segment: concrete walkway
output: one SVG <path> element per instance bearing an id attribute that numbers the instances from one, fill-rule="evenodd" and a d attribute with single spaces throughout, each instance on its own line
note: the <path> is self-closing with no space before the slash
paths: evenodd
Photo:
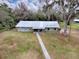
<path id="1" fill-rule="evenodd" d="M 37 37 L 42 50 L 45 57 L 45 59 L 51 59 L 49 54 L 48 53 L 46 48 L 38 32 L 35 33 Z"/>

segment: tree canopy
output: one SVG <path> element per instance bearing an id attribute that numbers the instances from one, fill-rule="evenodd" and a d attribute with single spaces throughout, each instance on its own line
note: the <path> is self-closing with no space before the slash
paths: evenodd
<path id="1" fill-rule="evenodd" d="M 15 25 L 14 22 L 15 24 L 13 16 L 11 12 L 11 8 L 10 10 L 6 5 L 2 5 L 1 7 L 0 5 L 0 30 L 3 29 L 9 29 L 15 26 Z"/>

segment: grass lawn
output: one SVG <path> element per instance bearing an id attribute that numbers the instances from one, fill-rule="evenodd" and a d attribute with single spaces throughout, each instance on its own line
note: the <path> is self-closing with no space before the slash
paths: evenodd
<path id="1" fill-rule="evenodd" d="M 79 23 L 72 23 L 71 26 L 72 29 L 76 29 L 79 30 Z"/>
<path id="2" fill-rule="evenodd" d="M 79 30 L 79 23 L 72 22 L 71 25 L 71 29 Z M 61 22 L 60 25 L 62 29 L 64 26 L 64 22 Z M 68 27 L 70 27 L 69 25 Z"/>
<path id="3" fill-rule="evenodd" d="M 73 37 L 72 35 L 70 39 L 68 39 L 68 37 L 64 39 L 64 37 L 58 34 L 58 33 L 54 31 L 52 32 L 44 32 L 40 34 L 45 44 L 48 51 L 52 58 L 54 57 L 54 59 L 79 59 L 79 36 L 78 38 L 79 32 L 76 33 L 74 32 L 72 33 Z M 75 34 L 77 35 L 75 38 Z M 73 34 L 74 34 L 74 35 L 73 35 Z"/>
<path id="4" fill-rule="evenodd" d="M 34 33 L 24 33 L 13 31 L 6 31 L 1 33 L 0 34 L 0 59 L 44 59 L 42 52 L 36 37 Z"/>

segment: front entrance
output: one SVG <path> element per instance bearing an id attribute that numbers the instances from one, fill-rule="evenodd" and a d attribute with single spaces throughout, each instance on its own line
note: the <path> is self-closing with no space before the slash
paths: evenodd
<path id="1" fill-rule="evenodd" d="M 42 29 L 33 29 L 34 32 L 42 32 L 44 30 Z"/>

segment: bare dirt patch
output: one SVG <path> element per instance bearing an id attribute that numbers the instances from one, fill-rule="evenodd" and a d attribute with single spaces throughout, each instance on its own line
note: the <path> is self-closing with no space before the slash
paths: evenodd
<path id="1" fill-rule="evenodd" d="M 79 39 L 79 30 L 72 30 L 71 32 L 71 36 L 75 37 L 75 38 Z"/>

